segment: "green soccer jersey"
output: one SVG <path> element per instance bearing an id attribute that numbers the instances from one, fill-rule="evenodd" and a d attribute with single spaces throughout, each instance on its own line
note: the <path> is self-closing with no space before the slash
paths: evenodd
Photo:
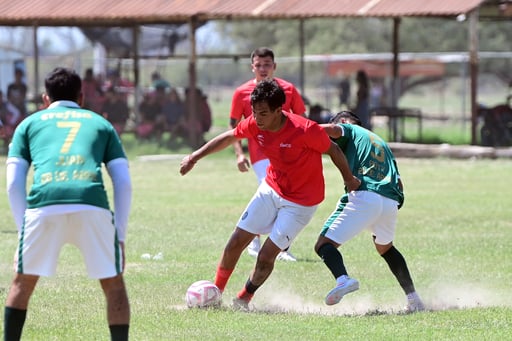
<path id="1" fill-rule="evenodd" d="M 343 136 L 335 140 L 345 154 L 350 167 L 353 174 L 357 176 L 361 181 L 361 185 L 358 189 L 374 192 L 386 197 L 397 201 L 401 207 L 404 200 L 404 195 L 399 186 L 399 174 L 396 162 L 390 148 L 384 140 L 372 132 L 357 125 L 347 124 L 339 124 L 343 130 Z"/>
<path id="2" fill-rule="evenodd" d="M 119 137 L 110 123 L 101 116 L 91 111 L 79 108 L 76 103 L 67 101 L 55 102 L 47 109 L 34 113 L 21 122 L 14 134 L 7 157 L 23 158 L 34 167 L 33 182 L 27 198 L 27 208 L 36 208 L 59 204 L 86 204 L 109 209 L 109 204 L 102 176 L 102 164 L 118 158 L 126 158 Z"/>

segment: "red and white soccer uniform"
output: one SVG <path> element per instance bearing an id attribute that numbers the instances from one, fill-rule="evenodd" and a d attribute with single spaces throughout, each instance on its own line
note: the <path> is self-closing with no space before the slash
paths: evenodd
<path id="1" fill-rule="evenodd" d="M 256 85 L 256 80 L 252 79 L 238 87 L 233 94 L 231 107 L 230 118 L 235 120 L 239 120 L 252 116 L 252 109 L 250 97 Z M 304 103 L 300 94 L 293 84 L 282 79 L 273 77 L 273 78 L 284 91 L 285 92 L 286 100 L 282 107 L 283 110 L 289 112 L 299 115 L 303 115 L 306 111 Z M 255 141 L 248 139 L 248 145 L 249 155 L 251 164 L 255 164 L 257 162 L 267 158 Z"/>
<path id="2" fill-rule="evenodd" d="M 321 127 L 314 122 L 303 117 L 284 112 L 287 118 L 282 128 L 277 132 L 265 131 L 258 128 L 256 122 L 252 116 L 240 122 L 235 129 L 234 135 L 239 138 L 248 138 L 253 140 L 266 158 L 270 159 L 270 165 L 267 169 L 266 183 L 282 197 L 292 202 L 306 206 L 316 205 L 323 201 L 325 187 L 322 163 L 322 154 L 328 150 L 331 144 L 329 137 Z"/>

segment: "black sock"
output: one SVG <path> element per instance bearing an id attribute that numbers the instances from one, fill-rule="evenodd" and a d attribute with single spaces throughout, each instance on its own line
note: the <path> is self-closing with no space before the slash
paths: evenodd
<path id="1" fill-rule="evenodd" d="M 408 294 L 415 291 L 414 285 L 411 277 L 405 260 L 401 253 L 393 246 L 386 252 L 382 256 L 387 263 L 390 269 L 398 281 L 400 285 L 406 294 Z"/>
<path id="2" fill-rule="evenodd" d="M 261 285 L 255 285 L 248 279 L 245 285 L 245 290 L 246 288 L 247 293 L 252 294 L 254 294 L 256 291 L 260 286 Z"/>
<path id="3" fill-rule="evenodd" d="M 348 275 L 346 269 L 344 265 L 342 256 L 338 249 L 333 245 L 329 243 L 325 243 L 318 249 L 317 253 L 322 259 L 326 265 L 333 275 L 335 279 L 343 275 Z"/>
<path id="4" fill-rule="evenodd" d="M 5 307 L 4 312 L 4 341 L 15 341 L 20 340 L 22 332 L 26 317 L 27 311 L 9 307 Z"/>
<path id="5" fill-rule="evenodd" d="M 112 341 L 126 341 L 128 340 L 129 330 L 129 325 L 127 324 L 125 325 L 110 325 L 109 327 Z"/>

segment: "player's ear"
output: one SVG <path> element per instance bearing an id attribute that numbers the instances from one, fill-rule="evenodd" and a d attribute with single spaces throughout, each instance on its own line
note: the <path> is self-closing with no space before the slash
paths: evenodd
<path id="1" fill-rule="evenodd" d="M 47 108 L 51 103 L 51 101 L 49 97 L 46 93 L 43 93 L 42 95 L 42 99 L 44 108 Z"/>
<path id="2" fill-rule="evenodd" d="M 84 96 L 83 92 L 80 92 L 79 96 L 77 100 L 77 105 L 78 103 L 80 107 L 82 107 L 84 100 Z"/>

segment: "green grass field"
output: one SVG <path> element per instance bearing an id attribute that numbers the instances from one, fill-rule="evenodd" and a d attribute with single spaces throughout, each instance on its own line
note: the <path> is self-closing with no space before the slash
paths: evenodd
<path id="1" fill-rule="evenodd" d="M 361 284 L 360 290 L 344 298 L 336 307 L 323 305 L 323 298 L 335 282 L 312 249 L 324 219 L 329 215 L 342 189 L 339 175 L 325 158 L 326 196 L 311 223 L 295 241 L 291 250 L 300 260 L 295 263 L 278 262 L 271 277 L 257 293 L 253 301 L 255 311 L 248 313 L 232 311 L 228 304 L 245 282 L 255 261 L 244 253 L 224 293 L 224 307 L 219 310 L 186 309 L 184 298 L 185 291 L 192 282 L 202 279 L 212 280 L 221 251 L 240 214 L 256 188 L 254 173 L 238 173 L 231 151 L 227 150 L 200 161 L 192 172 L 183 177 L 178 172 L 180 156 L 160 161 L 144 161 L 134 157 L 131 162 L 134 198 L 126 248 L 127 254 L 126 278 L 132 309 L 131 340 L 490 340 L 512 340 L 512 251 L 511 192 L 507 184 L 512 166 L 509 160 L 399 159 L 399 163 L 406 190 L 406 203 L 399 215 L 398 231 L 395 243 L 407 260 L 418 291 L 429 308 L 428 312 L 406 315 L 398 313 L 405 303 L 405 297 L 386 265 L 374 250 L 369 233 L 362 234 L 342 247 L 347 269 Z M 41 279 L 32 299 L 24 332 L 24 340 L 109 340 L 103 296 L 98 283 L 87 278 L 81 256 L 74 248 L 66 246 L 62 252 L 56 277 Z M 0 218 L 0 300 L 4 300 L 11 278 L 12 259 L 16 243 L 16 235 L 6 196 L 0 196 L 0 207 L 4 213 Z M 0 186 L 5 189 L 5 169 L 0 166 Z M 162 259 L 142 259 L 144 253 L 163 255 Z"/>

